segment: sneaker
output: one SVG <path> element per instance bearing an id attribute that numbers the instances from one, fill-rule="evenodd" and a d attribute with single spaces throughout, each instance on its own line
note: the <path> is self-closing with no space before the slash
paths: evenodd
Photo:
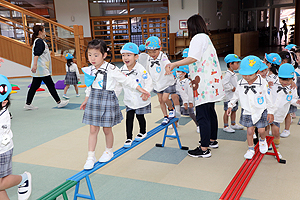
<path id="1" fill-rule="evenodd" d="M 244 127 L 240 125 L 236 124 L 235 125 L 231 125 L 231 128 L 235 130 L 242 130 Z"/>
<path id="2" fill-rule="evenodd" d="M 65 107 L 69 102 L 69 100 L 61 100 L 61 102 L 57 104 L 57 107 L 60 108 Z"/>
<path id="3" fill-rule="evenodd" d="M 127 148 L 131 147 L 132 141 L 133 143 L 132 139 L 127 139 L 125 142 L 123 147 L 126 148 Z"/>
<path id="4" fill-rule="evenodd" d="M 174 137 L 167 137 L 171 140 L 177 139 Z M 172 136 L 176 136 L 175 130 L 171 135 Z"/>
<path id="5" fill-rule="evenodd" d="M 266 141 L 266 139 L 263 140 L 265 141 L 260 141 L 259 139 L 259 149 L 262 154 L 265 154 L 268 150 L 268 145 Z"/>
<path id="6" fill-rule="evenodd" d="M 114 155 L 113 152 L 105 151 L 104 151 L 103 155 L 100 157 L 99 162 L 108 162 L 110 159 L 111 161 L 111 159 L 113 156 Z"/>
<path id="7" fill-rule="evenodd" d="M 141 134 L 143 133 L 139 133 L 135 138 L 135 141 L 140 141 L 146 137 L 147 135 L 147 133 Z"/>
<path id="8" fill-rule="evenodd" d="M 200 133 L 200 128 L 201 127 L 197 126 L 197 133 Z"/>
<path id="9" fill-rule="evenodd" d="M 196 147 L 194 150 L 190 150 L 188 151 L 188 155 L 192 157 L 201 157 L 206 158 L 211 157 L 210 149 L 208 149 L 205 151 L 203 151 L 200 147 Z"/>
<path id="10" fill-rule="evenodd" d="M 244 158 L 247 159 L 252 159 L 254 155 L 255 151 L 254 153 L 254 150 L 250 150 L 248 149 L 246 153 L 245 155 L 244 153 Z"/>
<path id="11" fill-rule="evenodd" d="M 175 109 L 174 109 L 170 111 L 169 109 L 169 120 L 174 119 L 172 118 L 176 118 L 175 117 L 176 112 Z"/>
<path id="12" fill-rule="evenodd" d="M 84 169 L 88 170 L 93 168 L 96 161 L 96 158 L 94 157 L 88 157 L 84 166 Z"/>
<path id="13" fill-rule="evenodd" d="M 76 94 L 76 97 L 80 97 L 80 94 Z"/>
<path id="14" fill-rule="evenodd" d="M 290 135 L 290 131 L 288 130 L 283 130 L 281 134 L 280 133 L 280 137 L 286 138 L 287 137 Z"/>
<path id="15" fill-rule="evenodd" d="M 223 127 L 223 131 L 230 133 L 234 133 L 235 131 L 235 130 L 228 126 L 224 128 Z"/>
<path id="16" fill-rule="evenodd" d="M 64 94 L 63 97 L 63 98 L 68 99 L 70 98 Z"/>
<path id="17" fill-rule="evenodd" d="M 169 129 L 173 129 L 173 125 L 169 125 L 168 128 Z"/>
<path id="18" fill-rule="evenodd" d="M 31 174 L 28 172 L 23 172 L 26 173 L 28 178 L 24 183 L 25 184 L 20 185 L 18 188 L 18 200 L 26 200 L 30 197 L 32 188 L 31 183 Z"/>
<path id="19" fill-rule="evenodd" d="M 214 148 L 218 148 L 219 146 L 217 141 L 210 141 L 209 143 L 209 147 Z M 199 145 L 201 146 L 201 141 L 199 141 Z"/>
<path id="20" fill-rule="evenodd" d="M 167 117 L 164 117 L 163 121 L 162 121 L 161 125 L 165 125 L 169 123 L 170 121 L 171 120 Z"/>
<path id="21" fill-rule="evenodd" d="M 36 107 L 31 104 L 29 105 L 25 104 L 24 108 L 27 110 L 35 110 L 39 108 L 37 107 Z"/>

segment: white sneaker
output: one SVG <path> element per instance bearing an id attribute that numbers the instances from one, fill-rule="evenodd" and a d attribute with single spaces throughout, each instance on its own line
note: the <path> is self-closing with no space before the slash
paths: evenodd
<path id="1" fill-rule="evenodd" d="M 177 138 L 171 137 L 167 137 L 171 140 L 173 140 Z M 174 136 L 176 136 L 175 130 L 171 135 Z"/>
<path id="2" fill-rule="evenodd" d="M 63 97 L 63 98 L 68 99 L 70 98 L 64 94 Z"/>
<path id="3" fill-rule="evenodd" d="M 287 137 L 290 135 L 290 131 L 288 130 L 283 130 L 281 134 L 280 133 L 280 137 L 286 138 Z"/>
<path id="4" fill-rule="evenodd" d="M 259 139 L 259 149 L 262 154 L 265 154 L 268 150 L 268 145 L 266 141 L 266 140 L 265 138 L 263 142 L 262 143 Z"/>
<path id="5" fill-rule="evenodd" d="M 23 173 L 27 174 L 28 179 L 23 183 L 25 184 L 20 185 L 18 188 L 18 200 L 26 200 L 30 197 L 32 188 L 31 182 L 32 182 L 31 178 L 31 174 L 29 172 L 25 172 Z"/>
<path id="6" fill-rule="evenodd" d="M 96 161 L 96 158 L 94 157 L 88 157 L 84 166 L 84 169 L 88 170 L 93 168 Z"/>
<path id="7" fill-rule="evenodd" d="M 79 92 L 77 95 L 76 93 L 76 97 L 80 97 L 80 96 Z"/>
<path id="8" fill-rule="evenodd" d="M 167 117 L 164 117 L 163 121 L 162 121 L 161 125 L 163 125 L 163 126 L 169 123 L 170 121 L 171 120 Z"/>
<path id="9" fill-rule="evenodd" d="M 242 130 L 244 127 L 240 125 L 236 124 L 235 125 L 231 125 L 231 128 L 235 130 Z"/>
<path id="10" fill-rule="evenodd" d="M 175 117 L 176 112 L 174 108 L 172 111 L 169 111 L 169 118 L 168 116 L 169 120 L 170 120 L 174 118 L 175 118 Z"/>
<path id="11" fill-rule="evenodd" d="M 147 133 L 144 134 L 140 133 L 135 137 L 135 141 L 140 141 L 146 137 L 147 135 Z"/>
<path id="12" fill-rule="evenodd" d="M 228 126 L 224 128 L 223 127 L 223 131 L 230 133 L 234 133 L 235 131 L 235 130 Z"/>
<path id="13" fill-rule="evenodd" d="M 247 159 L 252 159 L 254 155 L 255 151 L 254 153 L 254 150 L 250 150 L 248 149 L 246 153 L 245 155 L 244 153 L 244 158 Z"/>
<path id="14" fill-rule="evenodd" d="M 100 157 L 99 162 L 108 162 L 110 159 L 111 161 L 111 159 L 113 156 L 114 155 L 113 152 L 105 151 L 104 151 L 103 155 Z"/>
<path id="15" fill-rule="evenodd" d="M 126 148 L 130 148 L 133 141 L 131 140 L 133 139 L 127 139 L 124 144 L 123 147 Z"/>
<path id="16" fill-rule="evenodd" d="M 200 133 L 200 128 L 201 127 L 197 126 L 197 133 Z"/>
<path id="17" fill-rule="evenodd" d="M 60 108 L 65 107 L 69 102 L 69 100 L 61 100 L 61 102 L 57 104 L 57 107 Z"/>
<path id="18" fill-rule="evenodd" d="M 35 110 L 39 108 L 37 107 L 36 107 L 31 104 L 29 105 L 25 104 L 24 108 L 27 110 Z"/>
<path id="19" fill-rule="evenodd" d="M 168 129 L 173 129 L 173 127 L 174 126 L 170 125 L 169 124 Z"/>

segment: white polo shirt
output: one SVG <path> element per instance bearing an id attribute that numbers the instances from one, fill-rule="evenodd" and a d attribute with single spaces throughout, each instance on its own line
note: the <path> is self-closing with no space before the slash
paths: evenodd
<path id="1" fill-rule="evenodd" d="M 224 102 L 228 101 L 233 97 L 234 93 L 232 90 L 232 89 L 237 87 L 237 75 L 233 72 L 229 70 L 228 69 L 225 73 L 225 74 L 222 80 L 223 85 L 225 93 Z"/>

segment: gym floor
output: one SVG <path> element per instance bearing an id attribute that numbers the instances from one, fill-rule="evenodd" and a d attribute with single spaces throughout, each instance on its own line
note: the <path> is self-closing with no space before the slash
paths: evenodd
<path id="1" fill-rule="evenodd" d="M 223 101 L 216 104 L 219 123 L 218 141 L 219 149 L 212 149 L 212 158 L 192 158 L 187 155 L 187 151 L 179 149 L 177 141 L 167 139 L 164 148 L 155 147 L 155 143 L 162 143 L 164 130 L 160 132 L 97 171 L 90 176 L 96 199 L 166 199 L 218 199 L 245 160 L 243 156 L 247 149 L 246 134 L 246 128 L 232 134 L 223 132 Z M 20 174 L 27 170 L 32 173 L 33 181 L 32 200 L 40 197 L 62 183 L 68 178 L 82 170 L 87 156 L 87 150 L 89 126 L 82 123 L 83 111 L 78 108 L 85 98 L 84 88 L 80 88 L 81 97 L 76 97 L 73 87 L 70 88 L 67 94 L 70 98 L 70 103 L 64 108 L 58 109 L 55 102 L 47 91 L 37 92 L 33 102 L 33 106 L 39 106 L 38 110 L 27 111 L 23 108 L 31 78 L 9 79 L 11 84 L 16 84 L 21 88 L 16 93 L 11 95 L 11 105 L 9 109 L 13 116 L 12 125 L 14 146 L 13 167 L 13 174 Z M 300 114 L 298 109 L 296 119 L 294 119 L 290 129 L 291 135 L 287 138 L 281 138 L 280 151 L 283 158 L 287 160 L 287 164 L 280 164 L 273 156 L 265 155 L 243 194 L 241 199 L 260 199 L 267 200 L 300 199 L 300 175 L 299 170 L 300 162 L 298 155 L 300 138 L 298 121 Z M 198 145 L 199 137 L 194 122 L 188 117 L 181 117 L 178 129 L 182 145 L 193 149 Z M 151 101 L 152 105 L 152 113 L 146 115 L 148 132 L 160 124 L 163 117 L 160 108 L 157 97 L 153 94 Z M 119 124 L 113 127 L 114 137 L 114 151 L 122 147 L 126 138 L 125 129 L 125 119 Z M 96 157 L 100 158 L 105 148 L 104 133 L 100 130 L 96 152 Z M 17 199 L 17 186 L 7 190 L 10 199 Z M 81 183 L 80 193 L 89 194 L 84 179 Z M 122 93 L 119 99 L 124 118 L 125 114 Z M 222 57 L 220 58 L 221 67 L 223 72 L 227 69 Z M 139 132 L 137 120 L 135 120 L 134 137 Z M 67 192 L 70 200 L 74 195 L 74 187 Z M 65 76 L 53 76 L 53 81 L 63 80 Z M 238 122 L 241 109 L 239 109 L 236 116 Z M 174 129 L 169 129 L 167 134 L 172 134 Z M 61 98 L 64 90 L 58 90 Z M 282 131 L 285 124 L 281 124 Z"/>

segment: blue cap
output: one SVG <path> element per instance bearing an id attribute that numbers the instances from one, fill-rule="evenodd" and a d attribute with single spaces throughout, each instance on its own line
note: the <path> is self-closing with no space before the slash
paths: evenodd
<path id="1" fill-rule="evenodd" d="M 184 49 L 182 53 L 184 55 L 181 57 L 188 57 L 189 49 L 190 48 L 185 48 L 187 49 Z"/>
<path id="2" fill-rule="evenodd" d="M 65 55 L 65 57 L 67 60 L 72 59 L 74 58 L 72 54 L 68 53 Z"/>
<path id="3" fill-rule="evenodd" d="M 187 73 L 188 75 L 189 71 L 189 66 L 187 65 L 182 65 L 184 66 L 179 66 L 179 68 L 177 68 L 177 71 L 181 71 Z"/>
<path id="4" fill-rule="evenodd" d="M 260 69 L 261 63 L 260 59 L 256 56 L 248 56 L 244 58 L 243 58 L 241 62 L 240 67 L 239 73 L 242 75 L 251 75 L 255 73 Z"/>
<path id="5" fill-rule="evenodd" d="M 178 69 L 174 68 L 171 72 L 172 72 L 173 76 L 176 77 L 176 70 Z"/>
<path id="6" fill-rule="evenodd" d="M 121 54 L 126 53 L 130 53 L 137 54 L 139 53 L 139 49 L 137 45 L 135 43 L 129 42 L 124 45 L 123 46 L 120 52 Z"/>
<path id="7" fill-rule="evenodd" d="M 84 67 L 83 69 L 82 67 L 83 74 L 84 72 L 84 78 L 85 84 L 87 87 L 91 86 L 95 79 L 95 76 L 91 75 L 90 76 L 91 71 L 91 67 Z"/>
<path id="8" fill-rule="evenodd" d="M 273 64 L 280 65 L 281 63 L 281 57 L 278 55 L 280 54 L 274 53 L 267 54 L 266 52 L 265 56 L 266 60 L 271 63 Z"/>
<path id="9" fill-rule="evenodd" d="M 262 70 L 268 69 L 268 67 L 261 59 L 260 62 L 261 60 L 261 65 L 259 71 L 264 71 Z"/>
<path id="10" fill-rule="evenodd" d="M 139 45 L 139 51 L 143 52 L 143 51 L 147 50 L 146 49 L 144 44 L 140 44 L 142 45 Z"/>
<path id="11" fill-rule="evenodd" d="M 3 102 L 8 96 L 12 90 L 12 87 L 8 80 L 6 76 L 0 74 L 0 102 Z"/>
<path id="12" fill-rule="evenodd" d="M 294 44 L 290 44 L 286 46 L 285 49 L 289 50 L 289 51 L 295 46 L 297 45 Z"/>
<path id="13" fill-rule="evenodd" d="M 293 65 L 288 63 L 284 63 L 286 64 L 282 64 L 279 68 L 278 73 L 278 77 L 281 78 L 294 78 L 294 75 L 295 71 Z"/>
<path id="14" fill-rule="evenodd" d="M 155 36 L 153 36 L 149 37 L 146 41 L 146 43 L 145 48 L 148 49 L 159 49 L 161 46 L 161 42 L 159 38 Z"/>
<path id="15" fill-rule="evenodd" d="M 235 54 L 228 54 L 224 59 L 224 60 L 226 63 L 237 62 L 241 62 L 241 61 L 237 55 Z"/>

